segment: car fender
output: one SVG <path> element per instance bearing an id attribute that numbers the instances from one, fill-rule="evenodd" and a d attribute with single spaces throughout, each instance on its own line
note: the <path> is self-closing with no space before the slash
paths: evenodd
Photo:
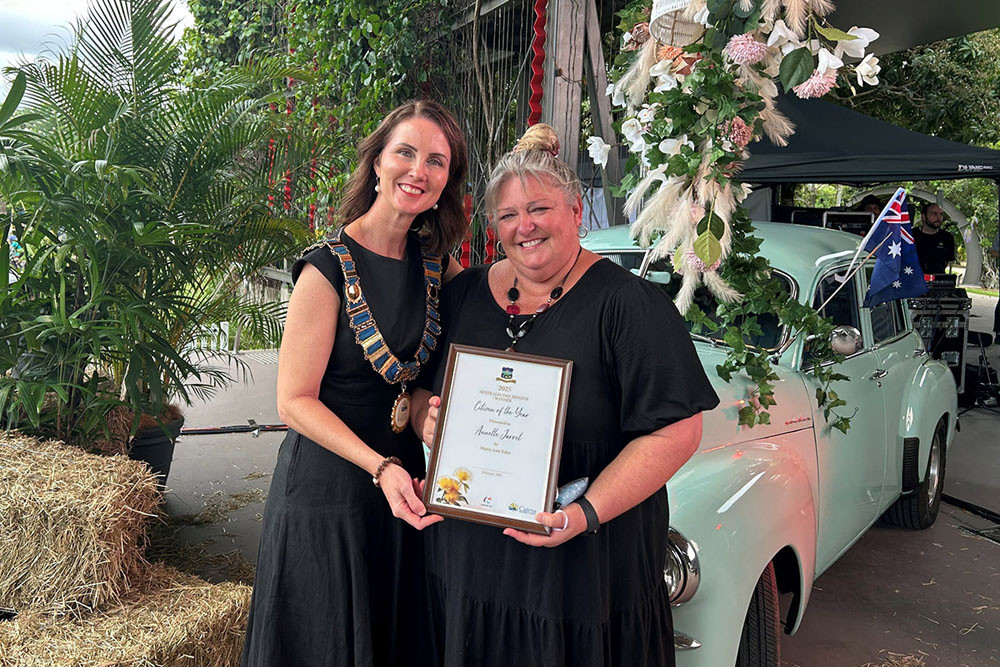
<path id="1" fill-rule="evenodd" d="M 780 550 L 790 547 L 797 557 L 800 597 L 794 627 L 798 626 L 806 605 L 815 570 L 816 529 L 815 482 L 815 441 L 811 427 L 763 439 L 701 450 L 667 484 L 671 501 L 671 525 L 694 543 L 698 551 L 700 586 L 692 599 L 673 609 L 675 630 L 702 643 L 697 650 L 678 652 L 678 666 L 710 666 L 734 663 L 746 613 L 752 593 L 761 572 Z"/>
<path id="2" fill-rule="evenodd" d="M 919 438 L 918 479 L 922 482 L 925 476 L 931 441 L 938 422 L 942 416 L 947 416 L 946 449 L 951 445 L 954 436 L 957 411 L 957 390 L 952 372 L 944 363 L 930 358 L 917 368 L 904 393 L 900 414 L 899 426 L 900 442 L 907 438 Z M 897 471 L 902 472 L 902 447 L 898 447 Z"/>

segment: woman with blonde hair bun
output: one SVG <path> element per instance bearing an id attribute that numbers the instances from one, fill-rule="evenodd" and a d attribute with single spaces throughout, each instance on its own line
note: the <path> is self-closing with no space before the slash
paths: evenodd
<path id="1" fill-rule="evenodd" d="M 446 666 L 665 666 L 674 664 L 669 598 L 663 576 L 668 543 L 667 481 L 696 450 L 701 434 L 701 413 L 718 403 L 678 312 L 660 289 L 580 246 L 582 214 L 581 187 L 577 176 L 558 157 L 558 142 L 551 127 L 536 124 L 494 168 L 486 192 L 486 208 L 508 257 L 494 264 L 463 271 L 442 292 L 442 315 L 446 331 L 440 351 L 455 343 L 573 360 L 573 370 L 559 472 L 559 485 L 584 477 L 591 481 L 584 495 L 553 513 L 540 512 L 535 519 L 553 529 L 547 536 L 448 519 L 424 531 L 437 664 Z M 431 442 L 439 408 L 444 369 L 440 355 L 435 371 L 425 374 L 415 400 L 415 423 L 422 423 L 425 442 Z"/>

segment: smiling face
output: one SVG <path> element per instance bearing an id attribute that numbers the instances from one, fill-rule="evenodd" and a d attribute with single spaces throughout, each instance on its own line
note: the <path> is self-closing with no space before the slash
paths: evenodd
<path id="1" fill-rule="evenodd" d="M 399 123 L 391 133 L 384 148 L 375 161 L 374 167 L 379 185 L 379 192 L 376 203 L 388 206 L 398 214 L 411 218 L 433 207 L 448 182 L 451 153 L 448 141 L 444 133 L 437 124 L 427 118 L 413 117 Z"/>
<path id="2" fill-rule="evenodd" d="M 544 281 L 565 270 L 576 258 L 580 244 L 577 232 L 582 216 L 582 205 L 578 195 L 573 203 L 567 203 L 565 193 L 547 176 L 536 177 L 529 175 L 523 181 L 515 176 L 509 177 L 500 188 L 494 218 L 499 237 L 509 258 L 518 271 L 538 281 Z"/>

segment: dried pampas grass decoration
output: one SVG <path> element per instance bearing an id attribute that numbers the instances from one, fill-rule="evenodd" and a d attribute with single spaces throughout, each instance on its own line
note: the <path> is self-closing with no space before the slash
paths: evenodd
<path id="1" fill-rule="evenodd" d="M 657 61 L 658 46 L 656 39 L 648 39 L 639 51 L 635 61 L 622 77 L 616 85 L 617 90 L 623 91 L 628 108 L 633 109 L 641 105 L 651 82 L 649 71 Z"/>
<path id="2" fill-rule="evenodd" d="M 768 97 L 762 97 L 765 106 L 760 115 L 763 130 L 770 140 L 777 146 L 788 146 L 787 138 L 791 136 L 795 130 L 795 125 L 776 108 L 776 104 L 774 98 Z"/>
<path id="3" fill-rule="evenodd" d="M 810 5 L 814 13 L 819 16 L 824 17 L 833 12 L 835 8 L 833 4 L 830 0 L 810 0 Z"/>
<path id="4" fill-rule="evenodd" d="M 808 0 L 783 0 L 785 11 L 785 21 L 787 25 L 791 30 L 799 35 L 805 35 L 809 13 L 809 7 Z"/>
<path id="5" fill-rule="evenodd" d="M 761 20 L 765 23 L 771 23 L 776 20 L 779 16 L 781 8 L 781 0 L 762 0 L 761 9 Z"/>

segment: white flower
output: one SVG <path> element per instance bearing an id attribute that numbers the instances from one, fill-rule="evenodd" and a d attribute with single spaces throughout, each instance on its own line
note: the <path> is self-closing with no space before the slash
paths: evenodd
<path id="1" fill-rule="evenodd" d="M 642 124 L 636 117 L 627 118 L 622 124 L 621 129 L 623 135 L 628 142 L 634 144 L 642 139 Z"/>
<path id="2" fill-rule="evenodd" d="M 632 39 L 631 31 L 627 31 L 623 34 L 622 39 L 622 47 L 626 46 Z"/>
<path id="3" fill-rule="evenodd" d="M 862 58 L 866 48 L 869 44 L 879 38 L 880 34 L 869 28 L 859 28 L 855 26 L 848 30 L 848 34 L 855 36 L 857 39 L 849 40 L 839 40 L 835 49 L 835 55 L 840 56 L 845 55 L 856 58 Z"/>
<path id="4" fill-rule="evenodd" d="M 658 77 L 657 80 L 657 85 L 654 87 L 653 92 L 662 92 L 674 89 L 678 86 L 678 79 L 673 75 L 668 73 Z"/>
<path id="5" fill-rule="evenodd" d="M 594 163 L 606 168 L 607 161 L 611 146 L 604 142 L 602 138 L 598 136 L 592 136 L 587 139 L 588 151 L 590 156 Z"/>
<path id="6" fill-rule="evenodd" d="M 612 98 L 612 105 L 618 107 L 625 105 L 624 93 L 615 83 L 609 83 L 606 89 L 606 95 Z"/>
<path id="7" fill-rule="evenodd" d="M 661 76 L 670 74 L 670 69 L 672 65 L 672 60 L 668 59 L 664 59 L 659 61 L 652 66 L 649 71 L 650 78 L 655 78 Z"/>
<path id="8" fill-rule="evenodd" d="M 874 86 L 879 84 L 878 75 L 881 69 L 878 59 L 872 54 L 868 54 L 855 68 L 858 84 L 859 86 L 866 84 Z"/>
<path id="9" fill-rule="evenodd" d="M 637 115 L 638 119 L 646 126 L 654 120 L 657 112 L 657 108 L 660 106 L 657 102 L 653 104 L 643 104 Z"/>
<path id="10" fill-rule="evenodd" d="M 775 22 L 767 41 L 768 46 L 780 47 L 790 42 L 798 44 L 799 40 L 799 36 L 788 28 L 784 21 L 780 19 Z"/>
<path id="11" fill-rule="evenodd" d="M 692 20 L 694 23 L 698 23 L 707 27 L 713 27 L 709 20 L 710 13 L 706 6 L 705 8 L 703 8 L 693 16 Z"/>
<path id="12" fill-rule="evenodd" d="M 630 144 L 629 148 L 630 152 L 639 154 L 645 158 L 645 155 L 648 150 L 649 146 L 645 141 L 641 135 L 637 139 Z"/>
<path id="13" fill-rule="evenodd" d="M 696 147 L 693 142 L 689 140 L 686 134 L 684 134 L 675 139 L 665 139 L 661 141 L 658 147 L 661 153 L 665 155 L 670 155 L 679 152 L 681 145 L 688 145 L 692 150 Z"/>
<path id="14" fill-rule="evenodd" d="M 825 48 L 820 48 L 818 55 L 818 64 L 816 70 L 821 73 L 833 70 L 835 71 L 844 65 L 843 61 L 837 57 Z"/>

